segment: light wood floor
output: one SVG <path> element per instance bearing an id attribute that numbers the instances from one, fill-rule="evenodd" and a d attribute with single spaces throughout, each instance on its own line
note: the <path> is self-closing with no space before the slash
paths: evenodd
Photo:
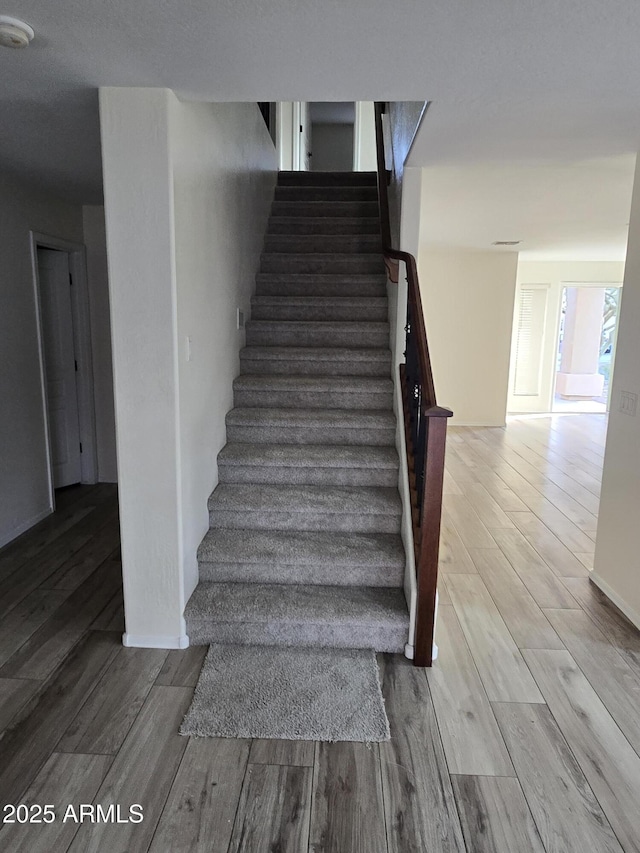
<path id="1" fill-rule="evenodd" d="M 393 655 L 380 658 L 392 742 L 376 745 L 180 738 L 176 732 L 191 697 L 204 649 L 171 652 L 121 648 L 123 615 L 114 487 L 77 488 L 61 493 L 57 513 L 0 554 L 0 803 L 52 803 L 60 812 L 70 803 L 121 804 L 125 817 L 132 802 L 144 805 L 142 824 L 91 824 L 11 825 L 0 830 L 2 851 L 106 851 L 293 853 L 437 853 L 441 851 L 568 853 L 640 850 L 640 635 L 590 583 L 606 419 L 598 414 L 513 420 L 506 429 L 458 428 L 450 429 L 443 531 L 437 664 L 428 673 Z"/>

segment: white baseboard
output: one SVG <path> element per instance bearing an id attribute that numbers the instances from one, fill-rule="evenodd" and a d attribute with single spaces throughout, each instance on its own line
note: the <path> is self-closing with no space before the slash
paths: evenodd
<path id="1" fill-rule="evenodd" d="M 640 614 L 631 608 L 610 585 L 599 576 L 595 571 L 591 571 L 590 577 L 592 581 L 635 626 L 640 629 Z"/>
<path id="2" fill-rule="evenodd" d="M 415 655 L 415 647 L 407 643 L 405 645 L 404 654 L 407 659 L 413 660 Z M 432 647 L 432 661 L 436 660 L 438 656 L 438 646 L 434 643 Z"/>
<path id="3" fill-rule="evenodd" d="M 53 513 L 53 509 L 50 507 L 28 520 L 4 535 L 0 536 L 0 547 L 3 547 L 8 544 Z"/>
<path id="4" fill-rule="evenodd" d="M 122 639 L 124 647 L 171 649 L 185 649 L 189 647 L 189 637 L 186 635 L 175 636 L 161 635 L 137 635 L 128 633 L 124 633 Z"/>

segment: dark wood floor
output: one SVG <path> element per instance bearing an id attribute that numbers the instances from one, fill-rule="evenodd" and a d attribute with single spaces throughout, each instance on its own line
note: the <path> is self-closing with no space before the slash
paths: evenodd
<path id="1" fill-rule="evenodd" d="M 115 489 L 110 486 L 80 487 L 60 493 L 56 513 L 0 553 L 0 803 L 53 804 L 58 814 L 54 824 L 6 825 L 0 830 L 1 851 L 171 853 L 182 851 L 265 853 L 418 853 L 446 851 L 485 853 L 640 851 L 640 634 L 589 583 L 606 419 L 589 416 L 514 420 L 507 429 L 452 428 L 448 450 L 438 635 L 441 656 L 432 671 L 417 670 L 399 656 L 381 656 L 380 663 L 392 741 L 381 745 L 182 738 L 176 732 L 189 703 L 204 654 L 200 647 L 178 652 L 122 648 L 123 614 Z M 68 804 L 119 804 L 123 820 L 134 802 L 144 806 L 142 823 L 79 823 L 62 820 Z"/>

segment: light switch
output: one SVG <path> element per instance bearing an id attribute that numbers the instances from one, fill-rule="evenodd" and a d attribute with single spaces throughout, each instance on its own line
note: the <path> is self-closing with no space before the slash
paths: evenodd
<path id="1" fill-rule="evenodd" d="M 631 392 L 621 391 L 619 410 L 620 412 L 630 416 L 636 416 L 638 399 L 638 395 Z"/>
<path id="2" fill-rule="evenodd" d="M 244 311 L 238 307 L 237 310 L 237 330 L 244 329 L 245 323 Z"/>
<path id="3" fill-rule="evenodd" d="M 185 347 L 186 361 L 188 362 L 192 361 L 192 340 L 191 336 L 186 336 L 185 343 Z"/>

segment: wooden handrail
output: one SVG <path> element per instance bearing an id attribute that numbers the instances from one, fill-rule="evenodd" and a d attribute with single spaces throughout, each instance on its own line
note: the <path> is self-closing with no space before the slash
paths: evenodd
<path id="1" fill-rule="evenodd" d="M 414 663 L 419 666 L 431 666 L 435 623 L 436 598 L 447 420 L 453 413 L 448 409 L 442 408 L 437 403 L 415 257 L 392 246 L 388 192 L 388 172 L 386 167 L 382 118 L 385 104 L 375 103 L 375 124 L 377 155 L 377 173 L 381 236 L 384 257 L 392 281 L 397 281 L 393 262 L 404 262 L 408 287 L 405 364 L 400 364 L 400 379 L 402 394 L 416 571 L 417 593 Z"/>

